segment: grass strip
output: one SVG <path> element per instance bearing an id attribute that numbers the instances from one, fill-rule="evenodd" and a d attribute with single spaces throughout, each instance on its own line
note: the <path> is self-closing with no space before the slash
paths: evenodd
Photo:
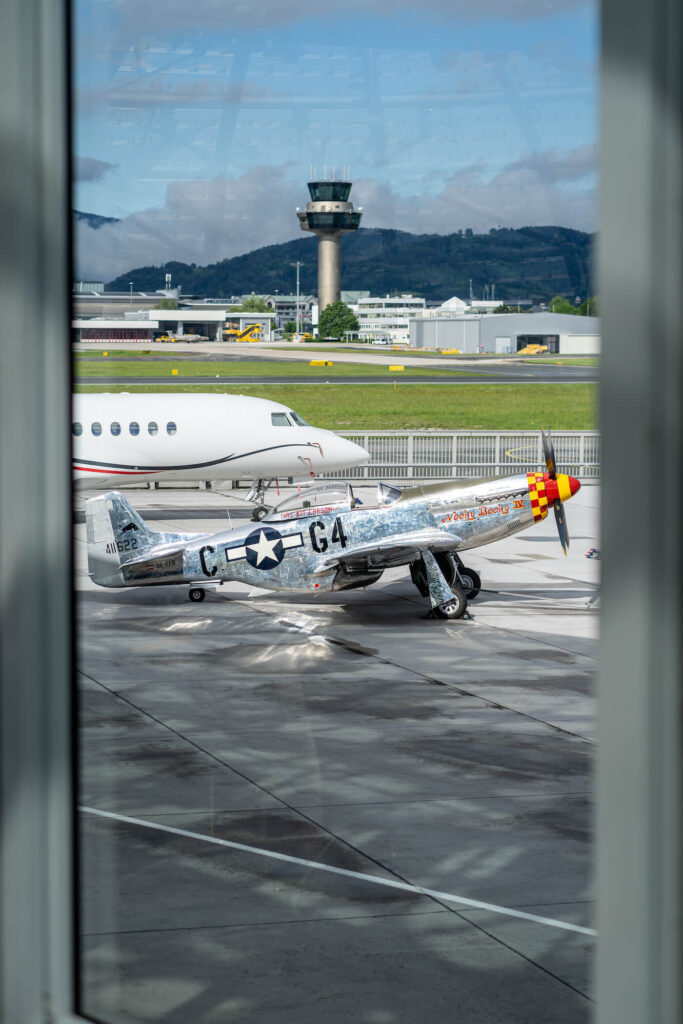
<path id="1" fill-rule="evenodd" d="M 137 393 L 224 393 L 249 395 L 277 401 L 295 410 L 315 425 L 325 428 L 346 431 L 365 429 L 376 430 L 457 429 L 537 429 L 543 426 L 553 429 L 595 429 L 597 425 L 597 385 L 583 383 L 569 384 L 444 385 L 398 384 L 396 388 L 389 382 L 381 385 L 322 385 L 318 388 L 302 385 L 254 385 L 248 386 L 208 385 L 126 385 L 125 390 Z M 124 389 L 120 386 L 77 385 L 75 391 L 115 393 Z"/>
<path id="2" fill-rule="evenodd" d="M 348 377 L 382 375 L 391 380 L 397 374 L 385 365 L 337 362 L 332 366 L 309 366 L 307 362 L 294 362 L 282 360 L 235 361 L 215 362 L 188 360 L 175 360 L 147 362 L 110 361 L 105 357 L 97 362 L 76 360 L 74 368 L 75 377 L 155 377 L 166 374 L 171 378 L 171 369 L 175 367 L 181 376 L 278 377 L 306 377 L 324 382 L 328 375 Z M 443 376 L 444 372 L 451 376 L 468 376 L 467 371 L 424 367 L 411 367 L 405 372 L 426 377 Z"/>

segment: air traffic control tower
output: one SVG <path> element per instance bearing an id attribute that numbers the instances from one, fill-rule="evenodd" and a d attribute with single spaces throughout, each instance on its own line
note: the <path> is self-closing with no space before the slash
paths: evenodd
<path id="1" fill-rule="evenodd" d="M 340 240 L 342 235 L 358 229 L 362 215 L 361 211 L 354 211 L 353 204 L 348 201 L 352 183 L 348 181 L 308 181 L 308 187 L 311 198 L 304 211 L 296 210 L 302 230 L 314 232 L 318 237 L 318 300 L 320 313 L 327 305 L 340 300 L 341 255 Z"/>

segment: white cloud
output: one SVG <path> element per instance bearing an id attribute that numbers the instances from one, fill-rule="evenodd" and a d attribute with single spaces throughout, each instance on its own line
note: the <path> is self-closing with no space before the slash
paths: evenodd
<path id="1" fill-rule="evenodd" d="M 475 232 L 487 231 L 492 227 L 517 227 L 537 225 L 558 225 L 589 231 L 596 230 L 596 147 L 585 146 L 559 154 L 552 151 L 531 156 L 512 163 L 491 176 L 483 166 L 475 165 L 455 173 L 437 194 L 418 197 L 400 197 L 379 182 L 359 181 L 354 187 L 358 203 L 366 209 L 365 226 L 394 227 L 418 233 L 447 233 L 470 226 Z"/>
<path id="2" fill-rule="evenodd" d="M 95 230 L 83 221 L 76 226 L 78 274 L 84 279 L 109 280 L 132 268 L 175 260 L 204 265 L 301 236 L 295 217 L 296 205 L 303 206 L 307 197 L 304 186 L 291 182 L 288 167 L 255 167 L 241 177 L 179 182 L 169 186 L 164 207 L 143 211 Z M 454 174 L 436 195 L 398 196 L 388 185 L 375 180 L 358 180 L 354 185 L 354 202 L 364 207 L 363 226 L 393 228 L 419 233 L 444 234 L 469 227 L 478 233 L 500 226 L 558 225 L 592 231 L 596 228 L 595 147 L 582 147 L 562 153 L 550 152 L 525 157 L 490 175 L 483 166 L 472 166 Z"/>
<path id="3" fill-rule="evenodd" d="M 116 168 L 116 164 L 90 157 L 75 156 L 73 174 L 75 182 L 96 182 L 102 180 L 107 173 Z"/>
<path id="4" fill-rule="evenodd" d="M 305 190 L 287 180 L 284 168 L 256 167 L 239 178 L 218 177 L 211 180 L 190 180 L 168 186 L 165 205 L 128 216 L 117 222 L 94 229 L 82 221 L 76 227 L 76 248 L 78 273 L 91 279 L 108 281 L 124 271 L 144 265 L 156 265 L 175 260 L 203 265 L 253 250 L 261 246 L 289 240 L 299 233 L 295 210 L 297 204 L 304 205 Z"/>

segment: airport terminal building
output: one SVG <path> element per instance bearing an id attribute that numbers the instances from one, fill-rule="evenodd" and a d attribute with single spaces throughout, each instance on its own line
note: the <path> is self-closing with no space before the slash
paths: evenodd
<path id="1" fill-rule="evenodd" d="M 538 313 L 438 316 L 411 319 L 409 325 L 410 347 L 420 349 L 457 349 L 463 353 L 490 353 L 507 354 L 514 353 L 533 343 L 546 345 L 549 353 L 564 355 L 594 355 L 600 353 L 600 318 L 545 312 Z"/>
<path id="2" fill-rule="evenodd" d="M 171 310 L 155 308 L 139 309 L 132 312 L 121 312 L 117 315 L 93 317 L 77 316 L 72 322 L 72 337 L 74 342 L 153 342 L 159 340 L 178 339 L 225 342 L 236 341 L 271 341 L 276 313 L 258 313 L 232 312 L 228 309 L 204 307 L 200 308 L 180 308 Z"/>

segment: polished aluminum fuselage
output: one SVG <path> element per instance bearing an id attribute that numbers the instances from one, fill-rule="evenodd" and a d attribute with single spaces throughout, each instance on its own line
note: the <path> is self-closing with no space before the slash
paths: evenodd
<path id="1" fill-rule="evenodd" d="M 385 568 L 418 560 L 421 551 L 462 551 L 490 543 L 523 530 L 534 522 L 526 473 L 504 478 L 488 478 L 456 483 L 434 484 L 403 489 L 397 500 L 386 506 L 354 507 L 352 500 L 279 513 L 275 511 L 262 521 L 211 535 L 173 534 L 152 534 L 149 541 L 126 552 L 111 573 L 90 570 L 92 578 L 101 585 L 117 587 L 177 583 L 216 584 L 235 580 L 266 589 L 288 591 L 328 591 L 370 582 Z M 124 526 L 125 513 L 111 512 L 115 537 Z"/>

